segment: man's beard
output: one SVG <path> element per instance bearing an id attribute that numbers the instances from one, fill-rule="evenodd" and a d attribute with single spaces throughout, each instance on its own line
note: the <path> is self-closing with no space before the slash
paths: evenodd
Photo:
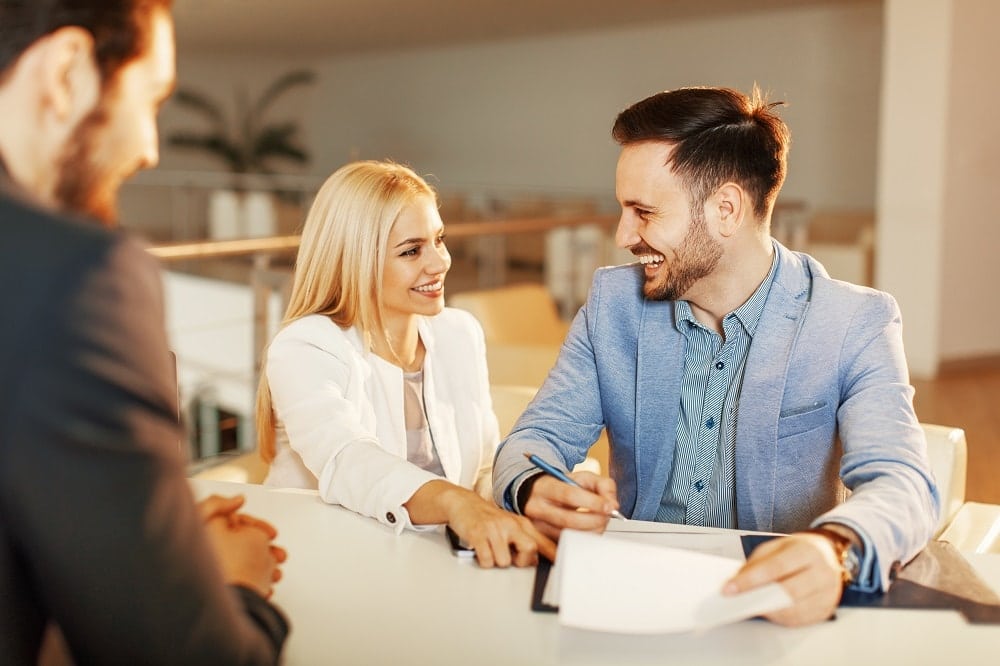
<path id="1" fill-rule="evenodd" d="M 118 186 L 108 168 L 100 163 L 96 157 L 110 117 L 106 100 L 102 99 L 96 108 L 82 119 L 69 138 L 59 162 L 55 194 L 56 201 L 66 210 L 94 217 L 106 225 L 111 226 L 117 221 L 117 200 Z"/>
<path id="2" fill-rule="evenodd" d="M 673 261 L 666 258 L 660 270 L 666 270 L 666 277 L 658 284 L 654 283 L 660 276 L 647 277 L 643 287 L 644 296 L 649 300 L 664 301 L 672 301 L 680 299 L 699 280 L 711 274 L 715 269 L 723 253 L 721 244 L 709 236 L 704 213 L 698 206 L 692 212 L 691 225 L 680 246 L 674 253 Z"/>

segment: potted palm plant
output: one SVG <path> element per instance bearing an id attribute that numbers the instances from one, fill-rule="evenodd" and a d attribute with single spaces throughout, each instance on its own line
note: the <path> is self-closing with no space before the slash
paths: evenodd
<path id="1" fill-rule="evenodd" d="M 309 153 L 299 142 L 299 124 L 294 121 L 268 121 L 267 114 L 269 108 L 291 89 L 315 82 L 315 74 L 308 70 L 296 70 L 283 75 L 276 80 L 252 103 L 243 89 L 236 95 L 235 116 L 230 117 L 219 104 L 202 93 L 189 89 L 179 89 L 174 96 L 174 101 L 201 116 L 208 122 L 208 129 L 178 131 L 168 137 L 169 145 L 183 149 L 199 150 L 221 160 L 234 176 L 232 189 L 213 192 L 209 203 L 209 235 L 214 238 L 269 235 L 274 234 L 275 218 L 272 194 L 281 192 L 275 188 L 263 191 L 247 188 L 249 174 L 274 175 L 272 162 L 279 159 L 303 165 L 309 162 Z"/>

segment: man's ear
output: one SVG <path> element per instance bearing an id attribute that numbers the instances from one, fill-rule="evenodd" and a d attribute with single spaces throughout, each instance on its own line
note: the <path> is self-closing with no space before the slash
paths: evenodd
<path id="1" fill-rule="evenodd" d="M 100 90 L 100 75 L 96 64 L 93 39 L 89 32 L 79 27 L 68 26 L 57 30 L 44 38 L 42 43 L 37 44 L 43 49 L 38 75 L 43 94 L 43 103 L 48 111 L 59 121 L 74 124 L 96 105 Z"/>
<path id="2" fill-rule="evenodd" d="M 718 231 L 723 237 L 731 237 L 738 231 L 745 222 L 749 209 L 749 200 L 747 192 L 736 183 L 728 182 L 720 186 L 708 200 L 709 210 L 717 219 Z"/>

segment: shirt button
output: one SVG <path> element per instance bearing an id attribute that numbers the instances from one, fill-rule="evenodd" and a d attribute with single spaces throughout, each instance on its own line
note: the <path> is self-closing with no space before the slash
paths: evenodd
<path id="1" fill-rule="evenodd" d="M 697 491 L 701 492 L 704 486 L 704 481 L 702 480 L 698 480 L 694 485 Z"/>
<path id="2" fill-rule="evenodd" d="M 392 512 L 388 512 L 386 513 L 386 517 L 387 521 L 391 524 L 393 524 L 396 522 L 396 518 Z"/>
<path id="3" fill-rule="evenodd" d="M 711 429 L 714 427 L 715 423 L 714 418 L 710 417 L 706 422 L 705 424 L 707 428 Z"/>
<path id="4" fill-rule="evenodd" d="M 716 369 L 720 370 L 724 369 L 725 365 L 725 363 L 721 361 L 717 361 L 715 365 Z"/>

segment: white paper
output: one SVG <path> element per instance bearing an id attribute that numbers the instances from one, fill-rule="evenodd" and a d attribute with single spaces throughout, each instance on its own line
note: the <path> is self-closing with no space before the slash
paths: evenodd
<path id="1" fill-rule="evenodd" d="M 562 625 L 584 629 L 625 633 L 664 633 L 697 630 L 744 619 L 789 606 L 792 601 L 781 586 L 772 584 L 744 594 L 723 597 L 721 587 L 742 565 L 742 560 L 624 539 L 618 533 L 601 535 L 564 529 L 560 538 L 557 563 L 550 576 L 556 587 L 546 591 L 546 601 L 559 606 L 559 620 Z"/>
<path id="2" fill-rule="evenodd" d="M 746 560 L 739 533 L 732 532 L 704 534 L 700 533 L 650 533 L 634 531 L 636 532 L 618 532 L 612 533 L 613 538 L 634 543 L 644 543 L 655 546 L 673 548 L 731 559 L 741 564 Z"/>
<path id="3" fill-rule="evenodd" d="M 716 530 L 706 531 L 702 528 L 690 528 L 689 526 L 660 523 L 646 523 L 638 521 L 629 521 L 625 523 L 618 521 L 611 521 L 607 531 L 617 539 L 642 543 L 663 547 L 669 547 L 729 558 L 741 563 L 745 562 L 745 555 L 739 533 L 734 531 L 720 532 Z M 546 583 L 541 602 L 558 608 L 560 595 L 560 576 L 557 562 Z"/>

